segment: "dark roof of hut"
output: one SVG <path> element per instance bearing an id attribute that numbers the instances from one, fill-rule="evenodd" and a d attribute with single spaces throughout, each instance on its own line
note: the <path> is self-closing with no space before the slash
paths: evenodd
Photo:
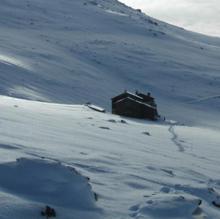
<path id="1" fill-rule="evenodd" d="M 125 92 L 112 98 L 112 101 L 115 102 L 116 102 L 127 97 L 129 97 L 133 99 L 141 102 L 142 100 L 143 102 L 143 98 L 135 94 L 131 93 L 127 91 L 125 91 Z"/>
<path id="2" fill-rule="evenodd" d="M 116 103 L 123 102 L 125 100 L 129 100 L 134 102 L 145 106 L 153 109 L 155 109 L 157 108 L 149 104 L 145 103 L 141 101 L 134 100 L 134 99 L 129 97 L 125 97 L 125 98 L 120 99 L 115 102 Z"/>

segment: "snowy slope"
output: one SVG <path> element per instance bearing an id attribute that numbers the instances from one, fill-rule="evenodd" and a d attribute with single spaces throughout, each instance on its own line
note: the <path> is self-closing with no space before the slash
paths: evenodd
<path id="1" fill-rule="evenodd" d="M 40 214 L 47 204 L 56 210 L 58 219 L 100 219 L 126 219 L 130 218 L 139 219 L 220 219 L 220 209 L 214 205 L 220 205 L 220 170 L 219 151 L 220 137 L 219 133 L 220 81 L 220 39 L 197 34 L 161 22 L 130 8 L 115 0 L 1 0 L 0 15 L 0 163 L 0 219 L 15 219 L 43 218 Z M 92 110 L 95 105 L 72 105 L 85 103 L 89 101 L 110 110 L 110 98 L 125 89 L 132 90 L 151 91 L 156 98 L 161 115 L 166 116 L 167 120 L 155 122 L 134 120 Z"/>
<path id="2" fill-rule="evenodd" d="M 164 123 L 153 123 L 123 118 L 109 114 L 105 114 L 94 111 L 85 106 L 41 103 L 0 96 L 0 103 L 1 112 L 0 119 L 0 150 L 1 154 L 0 169 L 1 176 L 0 181 L 0 219 L 14 218 L 18 219 L 33 218 L 39 218 L 40 211 L 48 204 L 57 210 L 57 218 L 95 218 L 136 218 L 157 219 L 172 218 L 179 219 L 202 218 L 215 219 L 220 218 L 220 210 L 211 203 L 214 201 L 219 204 L 220 180 L 219 144 L 220 140 L 219 132 L 209 129 L 176 125 L 172 121 Z M 93 192 L 98 193 L 98 202 L 94 201 Z M 88 186 L 88 180 L 84 177 L 90 177 L 89 183 L 93 187 Z M 74 168 L 74 172 L 69 171 Z"/>
<path id="3" fill-rule="evenodd" d="M 153 19 L 114 0 L 46 0 L 2 0 L 0 10 L 0 94 L 34 100 L 62 103 L 83 103 L 90 101 L 110 109 L 110 98 L 125 89 L 151 91 L 157 99 L 160 113 L 167 118 L 173 119 L 186 124 L 208 125 L 214 127 L 219 127 L 215 120 L 219 113 L 220 77 L 220 40 L 190 32 L 184 30 Z"/>

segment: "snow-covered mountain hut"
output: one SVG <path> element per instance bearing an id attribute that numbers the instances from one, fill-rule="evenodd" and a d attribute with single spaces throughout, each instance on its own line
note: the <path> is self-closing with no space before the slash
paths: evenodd
<path id="1" fill-rule="evenodd" d="M 138 118 L 156 120 L 158 117 L 157 107 L 154 99 L 149 92 L 147 95 L 142 93 L 137 92 L 134 94 L 127 91 L 123 91 L 125 92 L 119 95 L 112 98 L 112 113 L 114 114 L 131 117 Z"/>

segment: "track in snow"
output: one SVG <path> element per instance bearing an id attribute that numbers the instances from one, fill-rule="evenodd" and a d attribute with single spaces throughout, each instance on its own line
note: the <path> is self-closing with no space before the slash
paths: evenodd
<path id="1" fill-rule="evenodd" d="M 178 138 L 178 135 L 176 133 L 174 128 L 176 124 L 174 123 L 175 124 L 171 124 L 168 130 L 171 134 L 172 136 L 171 140 L 172 140 L 173 143 L 177 146 L 179 151 L 182 152 L 186 151 L 185 150 L 184 147 L 180 142 Z"/>
<path id="2" fill-rule="evenodd" d="M 220 100 L 220 95 L 213 95 L 215 96 L 210 96 L 201 98 L 190 102 L 188 103 L 192 104 L 201 102 L 214 99 L 218 99 L 219 98 Z"/>

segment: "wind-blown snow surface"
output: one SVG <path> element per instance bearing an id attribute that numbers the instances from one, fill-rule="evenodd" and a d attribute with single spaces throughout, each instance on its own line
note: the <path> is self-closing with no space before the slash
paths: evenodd
<path id="1" fill-rule="evenodd" d="M 114 0 L 1 0 L 0 15 L 0 95 L 0 147 L 0 219 L 25 219 L 41 217 L 40 213 L 47 204 L 57 211 L 57 218 L 68 219 L 126 218 L 167 219 L 173 218 L 180 219 L 201 218 L 215 219 L 220 218 L 220 209 L 212 204 L 219 205 L 220 175 L 219 147 L 220 141 L 219 133 L 220 81 L 220 40 L 186 31 L 153 19 Z M 67 104 L 91 102 L 109 108 L 110 98 L 125 89 L 151 91 L 156 98 L 160 114 L 168 119 L 164 122 L 152 123 L 148 121 L 131 120 L 108 114 L 97 113 L 85 106 Z M 35 102 L 34 100 L 44 101 L 49 103 Z M 15 97 L 29 100 L 16 99 Z"/>
<path id="2" fill-rule="evenodd" d="M 220 139 L 219 132 L 211 129 L 181 126 L 171 121 L 163 123 L 152 123 L 148 121 L 132 120 L 109 114 L 105 114 L 94 111 L 86 106 L 45 103 L 30 101 L 1 96 L 0 101 L 1 112 L 0 117 L 0 152 L 1 156 L 0 169 L 0 219 L 14 218 L 18 219 L 33 218 L 39 218 L 40 211 L 48 204 L 55 208 L 57 212 L 57 218 L 136 218 L 158 219 L 171 218 L 181 219 L 200 218 L 216 219 L 220 217 L 220 209 L 214 206 L 211 202 L 219 203 L 220 179 L 219 143 Z M 96 203 L 91 191 L 98 193 L 98 200 Z M 87 181 L 85 177 L 89 177 L 92 190 Z M 76 169 L 71 174 L 70 167 Z M 81 195 L 75 193 L 81 191 Z"/>
<path id="3" fill-rule="evenodd" d="M 109 109 L 110 98 L 125 89 L 151 91 L 157 99 L 160 113 L 168 118 L 176 120 L 182 123 L 217 126 L 216 121 L 219 111 L 220 104 L 219 100 L 220 92 L 220 40 L 189 32 L 153 19 L 114 0 L 18 0 L 2 0 L 0 10 L 0 94 L 28 99 L 64 103 L 84 103 L 88 101 L 93 102 Z"/>

